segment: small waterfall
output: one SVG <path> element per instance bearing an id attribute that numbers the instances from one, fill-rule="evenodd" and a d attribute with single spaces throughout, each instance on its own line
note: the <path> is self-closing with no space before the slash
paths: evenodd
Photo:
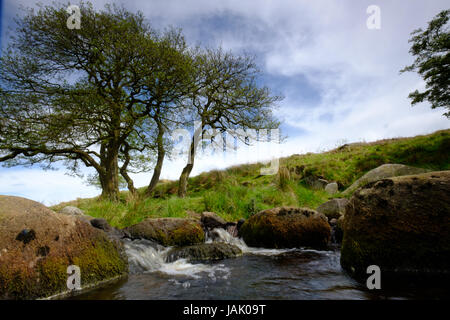
<path id="1" fill-rule="evenodd" d="M 234 245 L 240 248 L 244 254 L 246 253 L 250 254 L 263 255 L 271 256 L 269 255 L 276 255 L 296 250 L 298 249 L 274 249 L 256 248 L 247 246 L 242 238 L 235 237 L 226 230 L 221 228 L 216 228 L 207 233 L 206 243 L 217 242 L 222 242 Z"/>
<path id="2" fill-rule="evenodd" d="M 216 264 L 191 263 L 186 259 L 179 259 L 171 263 L 166 262 L 167 253 L 173 248 L 169 247 L 164 247 L 153 242 L 144 239 L 136 240 L 124 239 L 123 241 L 129 264 L 129 272 L 132 274 L 138 274 L 158 272 L 173 276 L 186 276 L 190 278 L 198 279 L 207 276 L 210 280 L 214 281 L 218 278 L 226 279 L 231 275 L 231 270 L 222 264 Z M 217 228 L 207 233 L 206 243 L 218 242 L 222 242 L 234 245 L 240 248 L 244 254 L 250 254 L 271 256 L 295 250 L 297 249 L 275 249 L 253 248 L 246 245 L 242 238 L 233 237 L 226 229 Z M 180 283 L 175 279 L 171 279 L 176 284 Z"/>
<path id="3" fill-rule="evenodd" d="M 170 263 L 165 262 L 167 255 L 171 248 L 157 245 L 153 242 L 146 240 L 134 240 L 134 241 L 125 238 L 124 243 L 125 250 L 128 257 L 129 267 L 129 272 L 132 274 L 138 274 L 156 272 L 161 272 L 169 275 L 178 276 L 186 276 L 197 279 L 207 275 L 213 281 L 217 278 L 227 279 L 231 271 L 222 264 L 213 264 L 215 265 L 196 263 L 190 263 L 185 259 L 180 259 Z"/>

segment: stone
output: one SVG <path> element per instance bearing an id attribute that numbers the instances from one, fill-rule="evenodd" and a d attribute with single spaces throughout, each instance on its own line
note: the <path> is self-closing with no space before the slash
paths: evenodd
<path id="1" fill-rule="evenodd" d="M 72 216 L 83 216 L 85 215 L 83 211 L 80 209 L 76 207 L 72 206 L 67 206 L 65 207 L 59 211 L 59 213 Z"/>
<path id="2" fill-rule="evenodd" d="M 145 239 L 154 241 L 164 246 L 186 246 L 201 243 L 203 243 L 205 239 L 205 234 L 200 221 L 192 219 L 174 218 L 149 218 L 139 223 L 124 229 L 133 239 Z"/>
<path id="3" fill-rule="evenodd" d="M 207 229 L 211 230 L 215 228 L 224 228 L 227 224 L 227 222 L 216 214 L 217 213 L 211 212 L 203 212 L 201 215 L 201 221 L 206 230 Z"/>
<path id="4" fill-rule="evenodd" d="M 342 193 L 344 196 L 348 196 L 352 194 L 356 189 L 368 183 L 383 179 L 389 178 L 391 177 L 418 174 L 429 172 L 429 170 L 409 166 L 400 164 L 384 164 L 372 170 L 371 170 L 358 179 L 349 187 Z"/>
<path id="5" fill-rule="evenodd" d="M 246 244 L 252 247 L 279 248 L 288 248 L 309 247 L 321 249 L 326 247 L 330 239 L 331 233 L 330 225 L 328 223 L 328 219 L 322 214 L 311 209 L 306 208 L 284 207 L 279 207 L 271 209 L 264 210 L 250 217 L 240 228 L 239 232 Z"/>
<path id="6" fill-rule="evenodd" d="M 168 253 L 166 258 L 166 262 L 172 262 L 182 258 L 192 262 L 201 261 L 223 260 L 224 259 L 237 257 L 242 255 L 241 249 L 234 245 L 218 242 L 213 243 L 207 243 L 184 247 L 171 249 Z"/>
<path id="7" fill-rule="evenodd" d="M 382 271 L 383 276 L 407 277 L 415 275 L 421 277 L 430 276 L 450 276 L 450 171 L 441 171 L 421 174 L 396 177 L 381 180 L 367 184 L 355 191 L 346 210 L 343 226 L 344 235 L 341 254 L 341 266 L 353 276 L 362 279 L 367 277 L 366 270 L 369 265 L 378 265 Z"/>
<path id="8" fill-rule="evenodd" d="M 331 195 L 333 195 L 338 192 L 338 184 L 335 182 L 331 182 L 333 183 L 329 183 L 324 187 L 326 188 L 324 188 L 327 193 Z"/>
<path id="9" fill-rule="evenodd" d="M 10 196 L 0 196 L 0 299 L 29 299 L 44 298 L 55 295 L 67 294 L 67 266 L 72 265 L 80 266 L 82 278 L 82 287 L 89 287 L 94 286 L 104 281 L 124 276 L 128 270 L 128 262 L 123 253 L 123 248 L 120 243 L 111 241 L 103 232 L 81 221 L 76 217 L 57 213 L 37 202 L 23 198 Z"/>
<path id="10" fill-rule="evenodd" d="M 105 230 L 103 231 L 107 232 L 112 230 L 112 228 L 106 220 L 102 218 L 95 218 L 90 221 L 90 222 L 92 226 L 98 229 Z"/>
<path id="11" fill-rule="evenodd" d="M 345 210 L 346 206 L 349 202 L 348 199 L 342 198 L 336 198 L 328 201 L 320 205 L 316 210 L 317 211 L 323 214 L 329 218 L 330 219 L 334 218 L 339 219 L 339 217 L 345 214 Z"/>

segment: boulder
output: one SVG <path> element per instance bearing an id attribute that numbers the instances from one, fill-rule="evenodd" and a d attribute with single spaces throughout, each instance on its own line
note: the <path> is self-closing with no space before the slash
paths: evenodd
<path id="1" fill-rule="evenodd" d="M 205 243 L 197 245 L 171 249 L 168 253 L 166 258 L 166 262 L 172 262 L 182 258 L 186 259 L 191 262 L 200 261 L 223 260 L 223 259 L 232 258 L 242 255 L 241 249 L 234 245 L 223 243 L 215 242 L 217 243 Z"/>
<path id="2" fill-rule="evenodd" d="M 80 209 L 76 207 L 72 206 L 67 206 L 65 207 L 59 211 L 59 213 L 72 216 L 83 216 L 85 215 L 83 211 Z"/>
<path id="3" fill-rule="evenodd" d="M 373 265 L 379 266 L 384 276 L 394 275 L 395 277 L 417 275 L 423 277 L 427 275 L 450 275 L 450 171 L 441 171 L 422 174 L 389 178 L 370 183 L 355 191 L 346 210 L 343 226 L 344 235 L 341 252 L 341 266 L 357 279 L 367 277 L 366 270 L 368 266 Z"/>
<path id="4" fill-rule="evenodd" d="M 91 287 L 108 280 L 119 278 L 126 274 L 128 268 L 127 261 L 123 248 L 119 242 L 110 241 L 104 232 L 96 229 L 73 216 L 56 213 L 37 202 L 18 197 L 6 196 L 0 196 L 0 299 L 30 299 L 41 298 L 69 293 L 67 286 L 67 269 L 71 264 L 79 267 L 81 271 L 81 288 Z"/>
<path id="5" fill-rule="evenodd" d="M 227 224 L 227 222 L 216 214 L 217 213 L 211 212 L 203 212 L 201 215 L 201 221 L 205 229 L 211 230 L 215 228 L 224 228 Z"/>
<path id="6" fill-rule="evenodd" d="M 322 248 L 326 247 L 330 239 L 331 230 L 326 217 L 322 214 L 310 209 L 304 208 L 282 207 L 264 210 L 252 216 L 244 222 L 239 231 L 239 235 L 242 236 L 247 245 L 254 247 L 279 248 L 311 247 L 316 248 Z"/>
<path id="7" fill-rule="evenodd" d="M 124 229 L 133 239 L 145 239 L 155 241 L 164 246 L 186 246 L 201 243 L 203 243 L 205 239 L 205 235 L 200 221 L 192 219 L 174 218 L 149 218 L 137 224 Z"/>
<path id="8" fill-rule="evenodd" d="M 339 219 L 339 217 L 345 214 L 345 208 L 348 203 L 348 199 L 342 198 L 336 198 L 328 201 L 320 205 L 316 210 L 317 211 L 323 214 L 329 218 L 329 219 L 333 219 L 334 218 Z"/>
<path id="9" fill-rule="evenodd" d="M 371 170 L 358 179 L 349 187 L 343 192 L 343 195 L 347 196 L 352 194 L 356 189 L 368 183 L 383 179 L 389 178 L 391 177 L 418 174 L 424 173 L 430 171 L 425 169 L 399 164 L 384 164 L 372 170 Z"/>
<path id="10" fill-rule="evenodd" d="M 240 236 L 240 232 L 241 226 L 245 223 L 245 219 L 241 218 L 243 219 L 238 220 L 237 224 L 236 225 L 237 232 L 237 236 Z"/>
<path id="11" fill-rule="evenodd" d="M 331 182 L 333 183 L 329 183 L 325 186 L 324 190 L 329 194 L 332 195 L 338 192 L 338 186 L 337 182 Z"/>

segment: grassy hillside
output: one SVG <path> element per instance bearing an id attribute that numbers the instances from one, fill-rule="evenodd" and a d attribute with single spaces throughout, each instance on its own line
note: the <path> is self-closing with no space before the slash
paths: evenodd
<path id="1" fill-rule="evenodd" d="M 280 170 L 277 176 L 260 176 L 259 171 L 261 164 L 243 165 L 204 173 L 189 179 L 188 197 L 181 199 L 176 196 L 177 188 L 177 181 L 163 181 L 157 187 L 152 198 L 143 200 L 134 198 L 127 192 L 122 192 L 120 203 L 107 202 L 96 199 L 78 199 L 74 201 L 57 205 L 53 209 L 58 210 L 67 205 L 74 205 L 85 211 L 89 216 L 106 218 L 112 226 L 123 227 L 139 222 L 148 217 L 178 217 L 195 216 L 204 211 L 213 211 L 230 221 L 248 217 L 252 214 L 264 209 L 284 205 L 309 207 L 314 209 L 331 197 L 326 192 L 313 190 L 304 182 L 307 176 L 321 177 L 330 181 L 337 181 L 341 191 L 368 171 L 384 163 L 398 163 L 435 170 L 450 170 L 450 129 L 423 136 L 385 140 L 369 143 L 358 143 L 340 146 L 339 148 L 323 153 L 310 153 L 302 155 L 295 155 L 280 159 Z"/>

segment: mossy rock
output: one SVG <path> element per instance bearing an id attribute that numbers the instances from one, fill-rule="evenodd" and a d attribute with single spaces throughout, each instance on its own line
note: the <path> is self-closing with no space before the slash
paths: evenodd
<path id="1" fill-rule="evenodd" d="M 308 208 L 281 207 L 261 211 L 254 215 L 244 222 L 239 231 L 240 237 L 241 235 L 247 245 L 254 247 L 277 248 L 291 248 L 302 247 L 325 248 L 328 244 L 331 234 L 331 229 L 327 219 L 324 215 Z"/>
<path id="2" fill-rule="evenodd" d="M 81 271 L 81 288 L 90 287 L 101 282 L 126 275 L 128 267 L 127 260 L 123 253 L 123 248 L 120 242 L 110 241 L 105 233 L 74 217 L 55 213 L 38 202 L 18 197 L 0 196 L 0 299 L 30 299 L 43 298 L 67 292 L 67 269 L 69 265 L 77 265 Z"/>
<path id="3" fill-rule="evenodd" d="M 373 265 L 379 266 L 384 276 L 409 277 L 416 274 L 421 277 L 439 275 L 450 275 L 450 206 L 450 171 L 443 171 L 385 179 L 371 183 L 357 190 L 351 199 L 347 207 L 343 225 L 344 236 L 341 251 L 341 266 L 357 279 L 367 278 L 366 270 L 368 266 Z"/>
<path id="4" fill-rule="evenodd" d="M 125 230 L 134 238 L 145 239 L 154 241 L 164 246 L 187 246 L 205 242 L 205 234 L 200 221 L 192 219 L 176 218 L 149 218 L 135 225 L 126 228 Z"/>
<path id="5" fill-rule="evenodd" d="M 168 262 L 172 262 L 183 258 L 188 260 L 192 262 L 199 261 L 204 261 L 221 260 L 229 258 L 232 258 L 243 255 L 241 249 L 234 245 L 224 243 L 220 243 L 205 243 L 197 245 L 178 248 L 175 248 L 168 252 L 166 260 Z"/>

